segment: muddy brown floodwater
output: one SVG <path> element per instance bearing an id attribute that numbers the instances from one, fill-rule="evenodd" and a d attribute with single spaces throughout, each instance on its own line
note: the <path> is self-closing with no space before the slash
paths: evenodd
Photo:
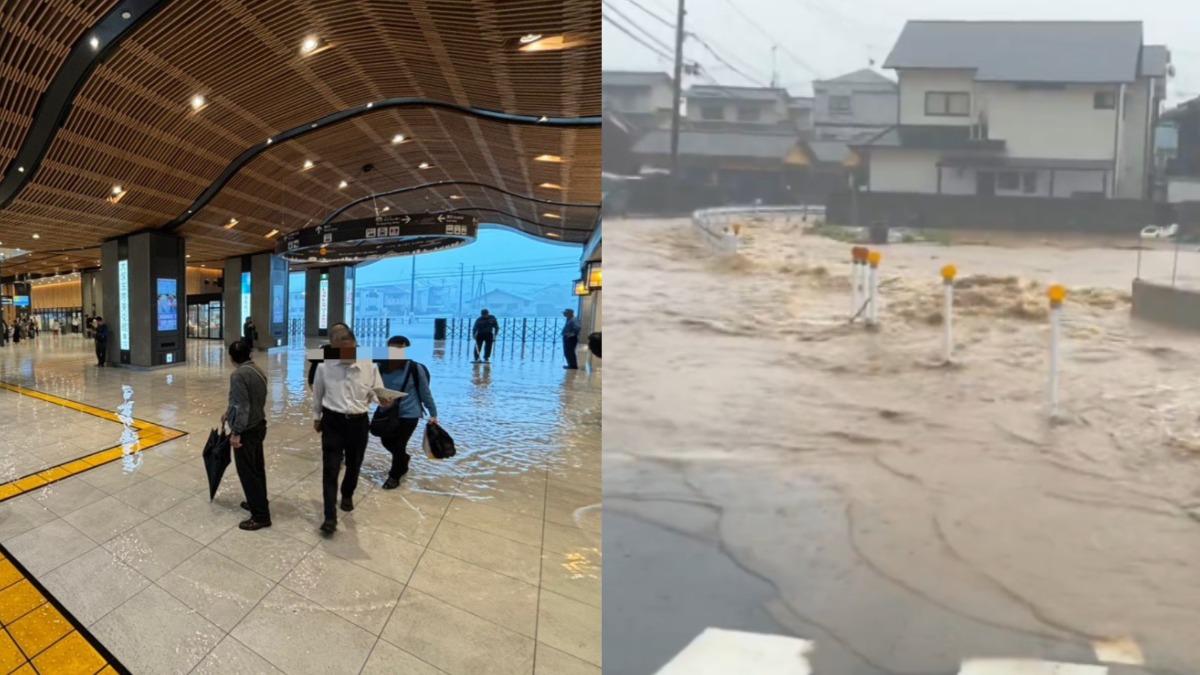
<path id="1" fill-rule="evenodd" d="M 606 544 L 622 544 L 623 559 L 608 561 L 606 587 L 635 578 L 647 588 L 665 588 L 652 599 L 660 622 L 737 624 L 720 589 L 747 582 L 762 592 L 746 599 L 771 617 L 777 630 L 816 640 L 816 673 L 954 673 L 963 658 L 986 656 L 1037 657 L 1094 663 L 1096 641 L 1130 639 L 1138 645 L 1151 672 L 1200 673 L 1200 366 L 1197 337 L 1133 322 L 1128 293 L 1135 266 L 1133 251 L 1033 241 L 1021 246 L 899 244 L 883 247 L 881 331 L 849 325 L 849 245 L 805 234 L 798 223 L 753 224 L 738 255 L 718 258 L 702 245 L 687 220 L 611 220 L 606 223 L 609 352 L 604 407 L 605 484 Z M 637 626 L 637 596 L 615 606 L 606 596 L 606 672 L 650 672 L 683 643 L 609 658 L 622 634 L 682 641 L 661 626 Z M 1046 284 L 1068 285 L 1063 327 L 1062 422 L 1050 424 L 1045 406 L 1047 353 Z M 688 570 L 712 568 L 694 550 L 665 564 L 638 560 L 637 536 L 644 526 L 682 537 L 728 563 L 727 578 L 696 579 Z M 959 267 L 956 365 L 940 367 L 940 267 L 949 262 Z"/>

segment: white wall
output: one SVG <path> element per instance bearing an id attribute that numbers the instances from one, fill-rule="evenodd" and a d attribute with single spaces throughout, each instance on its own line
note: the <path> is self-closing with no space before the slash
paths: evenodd
<path id="1" fill-rule="evenodd" d="M 869 153 L 869 189 L 873 191 L 888 192 L 904 192 L 937 193 L 937 173 L 936 164 L 939 156 L 937 152 L 895 149 L 875 148 Z"/>
<path id="2" fill-rule="evenodd" d="M 926 125 L 967 126 L 973 123 L 975 106 L 973 71 L 967 70 L 903 70 L 898 72 L 900 97 L 900 123 L 907 125 Z M 926 116 L 925 111 L 925 94 L 930 91 L 947 92 L 962 92 L 971 94 L 971 114 L 967 116 Z"/>
<path id="3" fill-rule="evenodd" d="M 1071 197 L 1075 192 L 1102 193 L 1105 189 L 1105 178 L 1103 173 L 1096 171 L 1083 171 L 1057 170 L 1055 172 L 1053 197 Z M 1111 171 L 1107 179 L 1111 187 Z"/>
<path id="4" fill-rule="evenodd" d="M 1200 201 L 1200 181 L 1181 178 L 1173 177 L 1168 180 L 1168 202 L 1175 203 L 1189 201 Z"/>
<path id="5" fill-rule="evenodd" d="M 760 108 L 760 118 L 755 122 L 740 122 L 744 124 L 777 125 L 788 119 L 788 112 L 786 104 L 781 101 L 742 101 L 711 97 L 689 99 L 686 111 L 687 120 L 700 122 L 717 120 L 706 119 L 703 115 L 703 109 L 709 107 L 721 107 L 723 115 L 722 120 L 729 122 L 739 122 L 737 111 L 740 106 Z"/>
<path id="6" fill-rule="evenodd" d="M 1023 90 L 1012 84 L 1002 83 L 980 83 L 978 108 L 986 113 L 989 138 L 1005 141 L 1008 154 L 1013 157 L 1030 158 L 1113 160 L 1116 135 L 1116 110 L 1096 110 L 1093 104 L 1094 93 L 1101 90 L 1116 90 L 1111 86 L 1070 86 L 1060 90 Z"/>
<path id="7" fill-rule="evenodd" d="M 1126 87 L 1127 96 L 1120 165 L 1117 197 L 1134 199 L 1148 196 L 1148 164 L 1149 138 L 1150 78 L 1142 78 L 1137 82 Z"/>
<path id="8" fill-rule="evenodd" d="M 830 82 L 814 87 L 814 122 L 818 125 L 844 125 L 849 124 L 872 125 L 883 127 L 897 124 L 897 91 L 883 84 L 847 83 L 836 83 Z M 849 114 L 831 112 L 829 99 L 833 96 L 849 96 L 851 100 L 851 110 Z"/>

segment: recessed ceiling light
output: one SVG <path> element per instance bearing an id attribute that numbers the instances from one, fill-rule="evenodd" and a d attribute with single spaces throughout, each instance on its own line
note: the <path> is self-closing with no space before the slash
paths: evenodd
<path id="1" fill-rule="evenodd" d="M 25 172 L 25 168 L 23 166 L 19 166 L 18 169 L 19 172 L 23 173 Z"/>
<path id="2" fill-rule="evenodd" d="M 371 109 L 373 106 L 373 102 L 369 102 L 365 105 L 367 109 Z"/>
<path id="3" fill-rule="evenodd" d="M 545 182 L 538 185 L 539 188 L 555 190 L 563 190 L 562 186 L 558 184 L 549 182 Z"/>
<path id="4" fill-rule="evenodd" d="M 560 238 L 559 234 L 555 232 L 547 232 L 546 235 L 553 238 Z"/>
<path id="5" fill-rule="evenodd" d="M 228 222 L 224 227 L 227 229 L 231 229 L 236 226 L 240 222 L 235 218 L 231 217 Z"/>
<path id="6" fill-rule="evenodd" d="M 405 142 L 406 138 L 403 134 L 395 134 L 391 139 L 392 144 L 399 144 Z"/>
<path id="7" fill-rule="evenodd" d="M 418 168 L 423 170 L 426 169 L 432 168 L 432 164 L 428 162 L 421 162 L 418 166 Z"/>
<path id="8" fill-rule="evenodd" d="M 531 34 L 533 33 L 524 35 L 520 39 L 520 43 L 524 45 L 530 44 L 535 42 L 543 38 L 543 34 Z"/>
<path id="9" fill-rule="evenodd" d="M 37 233 L 35 233 L 31 235 L 33 239 L 40 239 L 40 235 Z"/>
<path id="10" fill-rule="evenodd" d="M 186 258 L 190 259 L 191 257 L 191 255 L 190 254 L 186 254 L 185 257 Z"/>
<path id="11" fill-rule="evenodd" d="M 271 238 L 275 236 L 279 233 L 279 229 L 272 229 L 272 230 L 264 236 L 267 238 Z"/>
<path id="12" fill-rule="evenodd" d="M 90 46 L 94 50 L 99 50 L 100 42 L 97 36 L 92 36 L 89 41 Z"/>
<path id="13" fill-rule="evenodd" d="M 450 195 L 449 199 L 454 200 L 460 200 L 464 198 L 462 195 L 454 194 L 456 195 Z"/>
<path id="14" fill-rule="evenodd" d="M 338 186 L 338 189 L 343 189 L 347 187 L 349 183 L 345 180 L 341 180 Z"/>
<path id="15" fill-rule="evenodd" d="M 533 158 L 537 161 L 551 163 L 563 163 L 564 161 L 562 157 L 557 155 L 549 154 L 543 154 Z"/>
<path id="16" fill-rule="evenodd" d="M 544 212 L 543 215 L 544 217 L 548 218 L 561 220 L 562 216 L 556 213 L 548 212 Z"/>
<path id="17" fill-rule="evenodd" d="M 127 11 L 123 11 L 121 14 L 121 18 L 125 20 L 129 20 L 132 16 L 131 12 Z"/>
<path id="18" fill-rule="evenodd" d="M 382 210 L 382 212 L 386 212 L 390 210 L 390 206 L 384 206 Z"/>
<path id="19" fill-rule="evenodd" d="M 303 166 L 303 170 L 307 170 L 313 168 L 314 164 L 312 160 L 308 159 L 307 158 L 304 162 Z"/>
<path id="20" fill-rule="evenodd" d="M 197 112 L 207 106 L 207 100 L 202 94 L 196 93 L 190 100 L 190 104 L 193 111 Z"/>
<path id="21" fill-rule="evenodd" d="M 315 35 L 307 35 L 302 41 L 300 48 L 300 52 L 302 56 L 308 56 L 328 48 L 330 46 L 323 43 L 319 36 Z"/>
<path id="22" fill-rule="evenodd" d="M 544 115 L 539 118 L 538 122 L 541 123 L 547 122 L 549 118 L 545 115 Z"/>
<path id="23" fill-rule="evenodd" d="M 528 42 L 526 38 L 535 37 L 531 35 L 524 36 L 519 40 L 521 46 L 517 49 L 522 52 L 532 52 L 559 51 L 579 46 L 584 44 L 585 40 L 578 38 L 570 38 L 565 35 L 558 35 L 538 36 L 534 39 Z"/>

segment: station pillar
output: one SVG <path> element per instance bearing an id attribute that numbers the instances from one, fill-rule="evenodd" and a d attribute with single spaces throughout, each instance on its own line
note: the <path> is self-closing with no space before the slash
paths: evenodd
<path id="1" fill-rule="evenodd" d="M 257 328 L 258 338 L 255 344 L 256 349 L 263 350 L 287 345 L 289 334 L 287 323 L 288 311 L 288 263 L 280 257 L 269 253 L 263 253 L 230 258 L 225 261 L 223 298 L 223 334 L 227 344 L 243 336 L 243 325 L 247 317 L 252 317 Z"/>
<path id="2" fill-rule="evenodd" d="M 157 232 L 143 232 L 107 240 L 101 246 L 101 266 L 99 283 L 101 314 L 109 328 L 108 359 L 109 364 L 146 368 L 165 366 L 184 362 L 186 358 L 185 340 L 186 284 L 184 239 L 175 235 Z"/>
<path id="3" fill-rule="evenodd" d="M 353 327 L 354 308 L 355 266 L 340 265 L 306 270 L 305 317 L 305 333 L 307 337 L 327 337 L 329 326 L 339 322 L 345 323 Z"/>

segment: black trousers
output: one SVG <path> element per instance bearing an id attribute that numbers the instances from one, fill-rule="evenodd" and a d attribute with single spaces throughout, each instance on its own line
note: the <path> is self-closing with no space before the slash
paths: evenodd
<path id="1" fill-rule="evenodd" d="M 102 366 L 106 363 L 107 342 L 97 342 L 95 347 L 96 349 L 96 355 L 98 360 L 98 364 Z"/>
<path id="2" fill-rule="evenodd" d="M 241 447 L 233 450 L 234 459 L 240 481 L 253 519 L 260 522 L 271 522 L 268 503 L 264 453 L 264 441 L 267 429 L 267 425 L 265 421 L 241 434 Z"/>
<path id="3" fill-rule="evenodd" d="M 356 487 L 369 436 L 369 419 L 367 414 L 349 416 L 325 409 L 322 416 L 323 499 L 324 505 L 324 516 L 326 520 L 336 520 L 336 507 L 339 472 L 344 458 L 346 470 L 342 483 L 341 492 L 343 497 L 352 497 Z"/>
<path id="4" fill-rule="evenodd" d="M 577 354 L 578 336 L 563 336 L 563 345 L 564 355 L 566 359 L 568 368 L 574 369 L 578 369 L 577 358 Z"/>
<path id="5" fill-rule="evenodd" d="M 389 478 L 398 480 L 408 471 L 410 456 L 407 452 L 406 447 L 418 424 L 418 418 L 400 418 L 398 433 L 381 437 L 381 443 L 392 455 L 392 461 Z"/>
<path id="6" fill-rule="evenodd" d="M 492 352 L 494 340 L 494 336 L 490 334 L 486 335 L 475 335 L 476 348 L 475 351 L 475 359 L 479 361 L 482 350 L 483 360 L 489 360 Z"/>

